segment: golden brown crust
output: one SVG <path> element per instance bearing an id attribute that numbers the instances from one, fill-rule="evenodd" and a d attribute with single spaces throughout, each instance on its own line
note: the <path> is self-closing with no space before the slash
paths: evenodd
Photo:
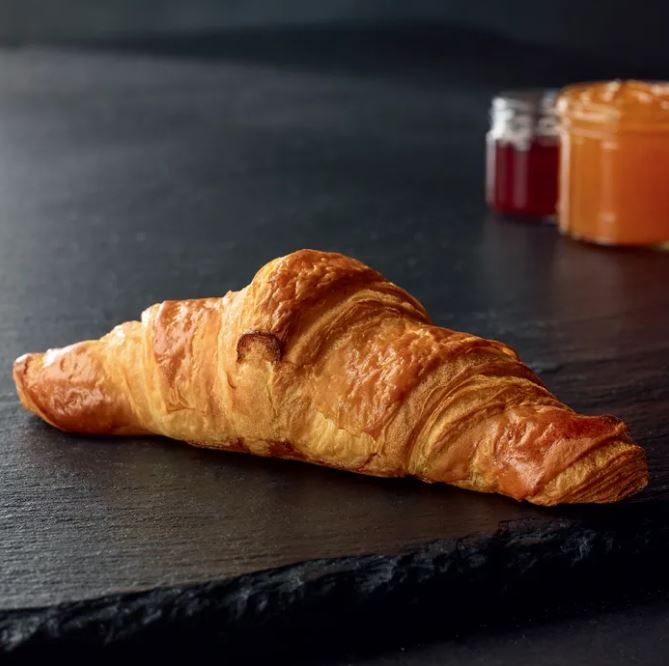
<path id="1" fill-rule="evenodd" d="M 125 323 L 97 341 L 86 341 L 67 348 L 23 356 L 14 363 L 14 377 L 22 404 L 61 430 L 110 434 L 157 433 L 203 446 L 299 460 L 380 476 L 412 475 L 430 482 L 444 482 L 484 492 L 495 492 L 541 504 L 616 501 L 646 486 L 647 474 L 644 452 L 630 440 L 625 424 L 611 417 L 580 416 L 558 401 L 506 344 L 434 326 L 420 303 L 367 266 L 343 255 L 303 250 L 266 264 L 245 289 L 219 298 L 165 302 L 146 309 L 140 322 Z"/>

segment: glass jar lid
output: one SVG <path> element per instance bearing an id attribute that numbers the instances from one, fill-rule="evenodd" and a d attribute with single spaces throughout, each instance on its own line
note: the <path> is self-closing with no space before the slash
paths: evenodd
<path id="1" fill-rule="evenodd" d="M 569 86 L 562 91 L 557 102 L 557 111 L 561 119 L 590 124 L 609 124 L 637 130 L 653 129 L 659 125 L 669 127 L 669 82 L 626 80 L 616 80 L 576 84 Z"/>
<path id="2" fill-rule="evenodd" d="M 501 92 L 493 98 L 491 111 L 491 125 L 489 135 L 491 139 L 512 143 L 520 149 L 527 149 L 534 138 L 551 139 L 557 139 L 557 118 L 555 106 L 559 90 L 553 89 L 529 89 L 514 91 L 505 91 Z"/>

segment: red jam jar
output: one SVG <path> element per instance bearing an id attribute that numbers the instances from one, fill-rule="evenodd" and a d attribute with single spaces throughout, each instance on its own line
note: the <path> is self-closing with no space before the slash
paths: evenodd
<path id="1" fill-rule="evenodd" d="M 558 195 L 559 143 L 555 106 L 557 90 L 528 90 L 501 93 L 493 99 L 491 114 L 491 126 L 487 136 L 486 175 L 486 198 L 490 209 L 504 214 L 541 218 L 555 216 Z"/>

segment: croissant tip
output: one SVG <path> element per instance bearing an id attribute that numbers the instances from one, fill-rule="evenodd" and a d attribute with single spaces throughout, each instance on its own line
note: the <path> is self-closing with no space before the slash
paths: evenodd
<path id="1" fill-rule="evenodd" d="M 614 441 L 602 449 L 594 452 L 559 474 L 539 493 L 526 499 L 532 503 L 544 506 L 552 506 L 558 504 L 606 504 L 621 501 L 643 490 L 648 484 L 648 470 L 645 450 L 640 446 L 624 441 Z"/>
<path id="2" fill-rule="evenodd" d="M 23 354 L 14 360 L 12 367 L 12 372 L 13 378 L 18 389 L 22 388 L 24 378 L 27 372 L 31 354 Z"/>
<path id="3" fill-rule="evenodd" d="M 28 391 L 26 384 L 26 378 L 28 373 L 30 362 L 34 355 L 26 353 L 20 356 L 13 361 L 12 373 L 18 396 L 23 407 L 27 410 L 36 414 L 40 414 L 30 397 Z"/>
<path id="4" fill-rule="evenodd" d="M 14 378 L 16 378 L 17 375 L 25 373 L 31 356 L 31 354 L 25 353 L 15 359 L 12 365 Z"/>

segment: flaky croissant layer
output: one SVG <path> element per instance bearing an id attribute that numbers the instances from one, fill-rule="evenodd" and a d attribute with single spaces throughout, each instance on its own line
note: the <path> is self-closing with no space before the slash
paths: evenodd
<path id="1" fill-rule="evenodd" d="M 166 302 L 147 308 L 140 320 L 122 324 L 100 339 L 18 358 L 14 365 L 14 378 L 22 405 L 51 424 L 66 431 L 109 434 L 158 434 L 203 446 L 300 460 L 377 476 L 414 476 L 546 505 L 564 502 L 613 502 L 642 489 L 648 481 L 644 451 L 632 442 L 623 423 L 611 417 L 581 416 L 559 402 L 506 344 L 434 326 L 421 303 L 365 265 L 340 254 L 302 250 L 265 264 L 246 288 L 219 298 Z"/>

